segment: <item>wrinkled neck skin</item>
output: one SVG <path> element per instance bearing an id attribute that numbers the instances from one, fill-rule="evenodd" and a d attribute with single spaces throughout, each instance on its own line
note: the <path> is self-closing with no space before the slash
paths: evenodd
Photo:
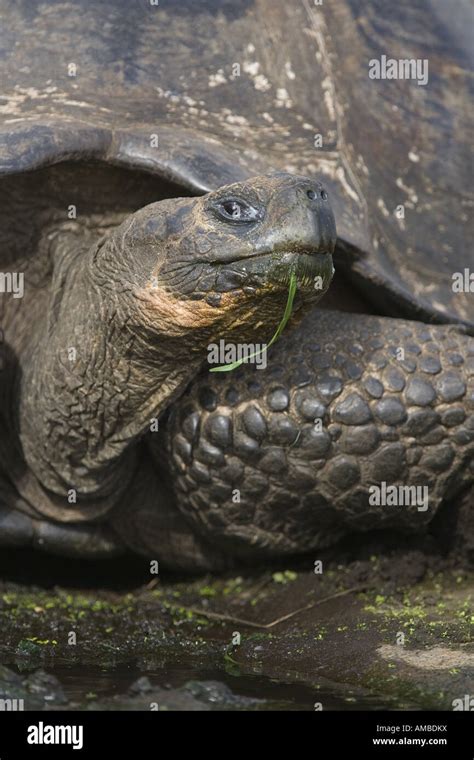
<path id="1" fill-rule="evenodd" d="M 116 501 L 132 477 L 135 463 L 135 447 L 130 445 L 150 429 L 151 420 L 159 415 L 185 387 L 198 370 L 205 357 L 206 334 L 169 337 L 166 323 L 145 325 L 136 319 L 134 288 L 123 278 L 109 267 L 97 267 L 97 245 L 87 253 L 68 253 L 55 269 L 48 312 L 33 334 L 31 355 L 25 358 L 20 388 L 19 434 L 27 464 L 43 488 L 64 499 L 62 507 L 68 507 L 68 494 L 72 488 L 77 492 L 77 501 L 98 499 L 109 506 Z"/>

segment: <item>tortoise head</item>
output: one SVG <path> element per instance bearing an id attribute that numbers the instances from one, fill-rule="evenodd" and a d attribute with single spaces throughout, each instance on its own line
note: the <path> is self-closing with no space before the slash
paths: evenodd
<path id="1" fill-rule="evenodd" d="M 167 200 L 147 206 L 134 214 L 113 234 L 109 250 L 120 250 L 119 259 L 127 265 L 123 273 L 132 287 L 135 303 L 133 310 L 138 323 L 169 336 L 189 334 L 195 337 L 201 329 L 207 336 L 233 332 L 243 339 L 249 330 L 265 323 L 272 332 L 282 315 L 291 274 L 296 275 L 299 303 L 314 302 L 322 296 L 329 286 L 333 274 L 332 255 L 336 240 L 335 222 L 326 191 L 320 181 L 276 172 L 227 186 L 199 197 Z"/>
<path id="2" fill-rule="evenodd" d="M 20 413 L 23 451 L 30 470 L 48 491 L 63 495 L 72 482 L 84 498 L 115 498 L 132 476 L 135 449 L 131 446 L 189 383 L 200 368 L 211 340 L 224 338 L 240 344 L 255 337 L 266 341 L 282 318 L 291 275 L 295 273 L 302 301 L 314 301 L 328 288 L 333 272 L 331 255 L 336 241 L 334 220 L 324 188 L 318 182 L 281 173 L 227 186 L 201 197 L 163 200 L 137 211 L 86 252 L 74 250 L 55 262 L 50 305 L 33 355 L 25 362 Z M 75 519 L 81 516 L 81 510 L 72 513 Z M 70 361 L 70 349 L 77 346 Z M 58 515 L 55 506 L 49 514 Z"/>

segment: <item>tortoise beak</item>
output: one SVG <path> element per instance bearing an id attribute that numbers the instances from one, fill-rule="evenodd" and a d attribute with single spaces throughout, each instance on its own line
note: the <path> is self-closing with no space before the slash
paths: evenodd
<path id="1" fill-rule="evenodd" d="M 321 182 L 307 179 L 299 179 L 275 194 L 270 203 L 271 217 L 274 221 L 271 229 L 266 232 L 264 246 L 276 253 L 289 252 L 307 255 L 316 254 L 333 254 L 337 237 L 335 220 L 327 192 Z M 254 254 L 258 255 L 260 252 L 257 247 Z"/>

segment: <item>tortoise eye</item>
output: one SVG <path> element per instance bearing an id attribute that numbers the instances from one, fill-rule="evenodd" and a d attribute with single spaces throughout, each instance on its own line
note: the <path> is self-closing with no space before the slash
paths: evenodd
<path id="1" fill-rule="evenodd" d="M 229 221 L 240 222 L 252 222 L 258 220 L 261 216 L 261 214 L 257 208 L 240 199 L 231 198 L 220 201 L 216 206 L 216 209 L 222 218 Z"/>

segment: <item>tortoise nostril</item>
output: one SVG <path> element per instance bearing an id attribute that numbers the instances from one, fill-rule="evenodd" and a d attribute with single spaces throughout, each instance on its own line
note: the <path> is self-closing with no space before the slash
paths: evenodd
<path id="1" fill-rule="evenodd" d="M 325 190 L 321 190 L 320 195 L 323 200 L 327 200 L 328 199 L 328 195 L 326 191 Z"/>
<path id="2" fill-rule="evenodd" d="M 313 190 L 308 190 L 307 193 L 307 197 L 311 200 L 315 200 L 317 196 L 316 192 Z"/>

